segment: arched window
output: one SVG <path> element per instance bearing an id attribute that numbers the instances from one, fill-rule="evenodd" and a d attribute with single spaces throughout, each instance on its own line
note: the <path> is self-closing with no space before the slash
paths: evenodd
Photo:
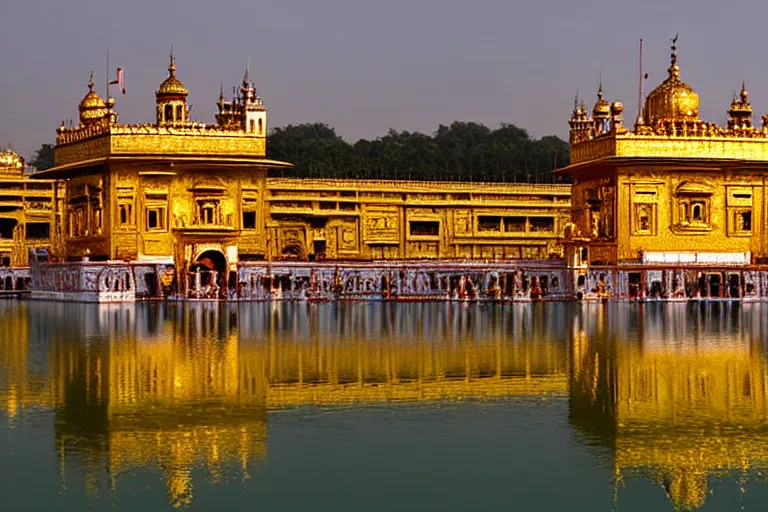
<path id="1" fill-rule="evenodd" d="M 703 217 L 703 205 L 700 203 L 694 203 L 692 206 L 692 220 L 695 222 L 703 222 L 704 218 Z"/>
<path id="2" fill-rule="evenodd" d="M 183 122 L 184 118 L 183 114 L 182 107 L 181 105 L 177 105 L 176 108 L 176 119 L 175 117 L 176 122 Z"/>
<path id="3" fill-rule="evenodd" d="M 261 134 L 263 133 L 263 120 L 260 118 L 259 117 L 258 124 L 258 133 Z"/>
<path id="4" fill-rule="evenodd" d="M 167 123 L 172 123 L 173 121 L 173 107 L 171 104 L 167 104 L 166 106 L 165 104 L 164 115 L 164 121 Z"/>

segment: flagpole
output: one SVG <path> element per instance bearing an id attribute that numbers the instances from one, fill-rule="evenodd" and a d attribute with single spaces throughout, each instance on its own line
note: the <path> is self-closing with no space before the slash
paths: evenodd
<path id="1" fill-rule="evenodd" d="M 638 104 L 637 117 L 639 123 L 642 119 L 642 104 L 643 82 L 643 39 L 641 38 L 639 42 L 639 64 L 638 87 Z"/>
<path id="2" fill-rule="evenodd" d="M 109 49 L 107 49 L 106 56 L 106 73 L 105 77 L 106 81 L 106 96 L 105 100 L 108 100 L 110 96 L 109 75 Z"/>

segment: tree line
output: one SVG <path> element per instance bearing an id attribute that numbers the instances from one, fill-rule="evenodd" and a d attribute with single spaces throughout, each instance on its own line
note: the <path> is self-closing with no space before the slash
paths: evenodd
<path id="1" fill-rule="evenodd" d="M 267 150 L 269 158 L 293 163 L 295 168 L 277 171 L 278 175 L 287 177 L 413 180 L 441 181 L 549 183 L 563 181 L 562 177 L 553 175 L 552 170 L 568 165 L 569 152 L 568 143 L 555 136 L 546 136 L 539 139 L 532 139 L 527 131 L 511 124 L 503 124 L 494 131 L 479 123 L 457 121 L 448 126 L 440 125 L 433 135 L 414 132 L 390 130 L 386 135 L 373 140 L 361 139 L 351 145 L 335 132 L 334 128 L 324 123 L 307 123 L 274 128 L 268 137 Z M 53 145 L 44 143 L 30 160 L 30 165 L 40 170 L 53 166 Z"/>
<path id="2" fill-rule="evenodd" d="M 457 121 L 448 126 L 441 125 L 432 136 L 416 132 L 390 130 L 385 136 L 372 140 L 360 139 L 352 145 L 336 134 L 335 129 L 323 123 L 291 125 L 275 128 L 269 136 L 267 146 L 268 157 L 293 163 L 295 168 L 277 172 L 283 176 L 322 178 L 386 179 L 444 181 L 553 183 L 563 179 L 553 175 L 552 170 L 568 165 L 569 152 L 568 143 L 555 136 L 546 136 L 539 139 L 532 139 L 526 130 L 510 124 L 504 124 L 494 131 L 479 123 Z"/>

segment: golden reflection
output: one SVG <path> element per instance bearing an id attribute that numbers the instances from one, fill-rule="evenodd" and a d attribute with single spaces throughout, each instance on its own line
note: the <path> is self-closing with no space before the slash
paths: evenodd
<path id="1" fill-rule="evenodd" d="M 764 306 L 758 305 L 699 305 L 670 304 L 630 308 L 588 308 L 574 317 L 573 368 L 571 379 L 571 418 L 575 427 L 613 447 L 616 481 L 626 483 L 626 477 L 648 477 L 659 483 L 677 510 L 693 510 L 703 506 L 709 494 L 708 477 L 726 477 L 736 473 L 743 476 L 748 470 L 768 469 L 768 436 L 766 430 L 768 390 L 763 340 L 768 327 Z"/>
<path id="2" fill-rule="evenodd" d="M 33 406 L 55 411 L 54 432 L 63 489 L 69 467 L 85 467 L 87 492 L 96 493 L 101 487 L 116 491 L 123 476 L 144 468 L 163 472 L 170 504 L 181 508 L 193 502 L 194 470 L 206 470 L 214 484 L 233 477 L 248 479 L 251 468 L 267 459 L 267 409 L 310 405 L 340 405 L 389 402 L 451 400 L 566 394 L 569 356 L 566 334 L 547 318 L 567 312 L 566 306 L 531 305 L 483 310 L 456 304 L 385 304 L 266 304 L 230 305 L 214 303 L 167 306 L 157 304 L 109 306 L 14 302 L 0 309 L 0 405 L 12 419 Z"/>

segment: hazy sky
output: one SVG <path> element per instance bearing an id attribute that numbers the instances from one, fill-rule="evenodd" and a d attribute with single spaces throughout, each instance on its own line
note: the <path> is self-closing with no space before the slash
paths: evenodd
<path id="1" fill-rule="evenodd" d="M 77 104 L 85 93 L 89 70 L 94 70 L 98 93 L 104 94 L 106 49 L 110 50 L 111 76 L 118 65 L 125 69 L 127 94 L 116 97 L 121 122 L 136 123 L 154 120 L 154 90 L 165 77 L 170 46 L 174 44 L 180 78 L 189 89 L 194 119 L 212 122 L 221 79 L 227 91 L 240 82 L 248 58 L 252 75 L 270 111 L 270 126 L 319 121 L 328 123 L 349 141 L 383 135 L 390 128 L 431 133 L 442 123 L 460 120 L 481 122 L 493 128 L 505 121 L 525 128 L 536 137 L 549 134 L 567 136 L 567 120 L 577 88 L 591 107 L 601 71 L 607 99 L 622 99 L 630 124 L 637 112 L 638 38 L 645 39 L 646 92 L 664 79 L 669 62 L 669 38 L 679 31 L 679 61 L 683 77 L 701 96 L 701 118 L 722 123 L 733 93 L 745 76 L 757 117 L 768 110 L 768 68 L 764 51 L 768 3 L 762 1 L 666 0 L 608 1 L 542 0 L 523 2 L 508 0 L 273 0 L 68 0 L 62 1 L 4 0 L 0 1 L 0 146 L 10 143 L 28 158 L 42 142 L 52 142 L 61 119 L 77 118 Z"/>

